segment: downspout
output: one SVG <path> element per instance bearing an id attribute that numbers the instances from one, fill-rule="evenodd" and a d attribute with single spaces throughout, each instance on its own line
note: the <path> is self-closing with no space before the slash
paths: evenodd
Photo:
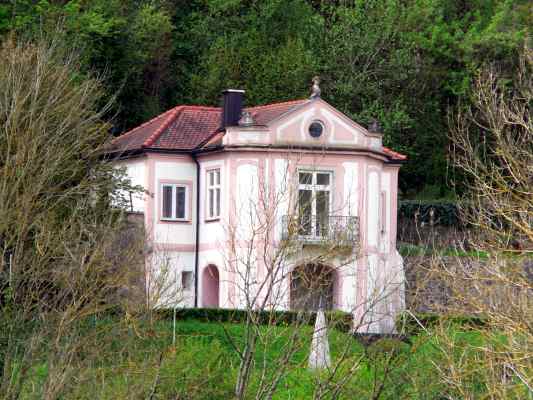
<path id="1" fill-rule="evenodd" d="M 197 172 L 196 181 L 197 194 L 196 197 L 196 217 L 195 252 L 195 256 L 194 279 L 194 307 L 197 308 L 198 306 L 198 281 L 199 259 L 200 230 L 200 165 L 195 153 L 192 153 L 192 157 L 196 165 L 196 174 Z"/>

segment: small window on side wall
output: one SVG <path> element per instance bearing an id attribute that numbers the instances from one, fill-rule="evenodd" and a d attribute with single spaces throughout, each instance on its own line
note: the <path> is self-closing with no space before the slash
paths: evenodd
<path id="1" fill-rule="evenodd" d="M 193 281 L 193 273 L 190 271 L 183 271 L 181 274 L 182 281 L 181 284 L 183 290 L 190 290 L 192 289 Z"/>
<path id="2" fill-rule="evenodd" d="M 221 178 L 220 169 L 213 169 L 207 171 L 206 204 L 206 219 L 211 220 L 220 218 L 221 210 Z"/>
<path id="3" fill-rule="evenodd" d="M 161 218 L 164 220 L 188 220 L 187 210 L 188 206 L 187 191 L 188 190 L 186 185 L 174 184 L 162 184 L 162 207 Z"/>

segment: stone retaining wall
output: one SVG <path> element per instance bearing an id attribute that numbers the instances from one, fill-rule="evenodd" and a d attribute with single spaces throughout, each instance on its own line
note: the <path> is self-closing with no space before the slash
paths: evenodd
<path id="1" fill-rule="evenodd" d="M 533 313 L 533 258 L 503 258 L 497 262 L 465 257 L 443 256 L 409 256 L 404 258 L 406 282 L 406 307 L 413 312 L 424 312 L 439 313 L 446 312 L 469 313 L 476 313 L 482 310 L 492 309 L 500 311 L 518 306 L 531 307 Z"/>

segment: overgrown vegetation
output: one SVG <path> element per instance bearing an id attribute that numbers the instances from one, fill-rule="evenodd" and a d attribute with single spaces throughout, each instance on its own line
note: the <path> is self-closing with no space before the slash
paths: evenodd
<path id="1" fill-rule="evenodd" d="M 528 2 L 499 1 L 452 2 L 440 0 L 326 2 L 302 1 L 196 1 L 190 2 L 78 1 L 58 2 L 21 0 L 0 5 L 0 29 L 3 35 L 0 60 L 0 392 L 2 398 L 148 398 L 257 398 L 478 399 L 522 399 L 533 394 L 532 262 L 524 253 L 531 252 L 532 191 L 531 56 L 527 38 L 531 15 Z M 428 273 L 438 278 L 449 295 L 439 317 L 414 315 L 397 329 L 411 335 L 409 345 L 387 337 L 365 348 L 342 330 L 330 329 L 332 367 L 319 373 L 307 370 L 311 326 L 297 314 L 278 324 L 283 315 L 254 309 L 257 303 L 249 273 L 256 251 L 242 257 L 247 309 L 238 313 L 196 310 L 179 312 L 175 331 L 170 314 L 163 320 L 124 298 L 145 299 L 129 273 L 138 274 L 144 260 L 140 243 L 116 246 L 124 219 L 119 209 L 121 189 L 133 189 L 100 157 L 111 127 L 104 119 L 119 111 L 114 130 L 124 130 L 178 102 L 216 103 L 220 88 L 244 85 L 250 92 L 249 102 L 259 103 L 307 95 L 308 79 L 318 71 L 323 78 L 325 98 L 363 124 L 376 115 L 384 125 L 387 142 L 417 161 L 405 168 L 403 187 L 420 189 L 430 181 L 436 196 L 445 195 L 445 161 L 449 127 L 456 173 L 452 178 L 465 190 L 461 217 L 473 228 L 467 247 L 429 253 Z M 275 271 L 282 257 L 264 250 L 259 256 Z M 70 50 L 72 44 L 84 44 L 79 54 Z M 431 224 L 427 207 L 420 222 Z M 105 71 L 106 78 L 97 78 L 91 71 Z M 226 323 L 237 314 L 241 324 Z M 118 92 L 117 105 L 107 103 Z M 65 30 L 55 33 L 58 19 Z M 455 105 L 449 121 L 445 111 Z M 41 39 L 54 31 L 53 40 Z"/>
<path id="2" fill-rule="evenodd" d="M 487 397 L 500 399 L 515 398 L 527 398 L 533 396 L 533 355 L 532 302 L 533 278 L 532 268 L 533 232 L 531 228 L 533 219 L 533 181 L 532 177 L 533 131 L 531 108 L 533 91 L 532 70 L 533 62 L 531 50 L 526 48 L 518 60 L 519 68 L 512 82 L 494 65 L 484 68 L 475 81 L 473 93 L 474 105 L 455 113 L 451 138 L 456 166 L 463 171 L 468 190 L 462 200 L 461 216 L 472 228 L 468 241 L 470 251 L 458 246 L 457 251 L 465 253 L 460 257 L 444 257 L 440 254 L 431 254 L 418 269 L 424 270 L 426 282 L 446 295 L 443 302 L 435 305 L 435 310 L 449 320 L 449 315 L 470 315 L 483 322 L 483 326 L 471 329 L 479 338 L 478 348 L 464 353 L 460 360 L 453 357 L 457 344 L 445 330 L 435 330 L 436 348 L 444 354 L 451 354 L 441 359 L 435 379 L 445 384 L 447 391 L 454 391 L 459 398 L 478 398 L 477 390 L 484 390 Z"/>
<path id="3" fill-rule="evenodd" d="M 529 1 L 487 0 L 460 1 L 440 0 L 357 0 L 353 1 L 273 0 L 249 1 L 221 0 L 159 0 L 155 1 L 93 0 L 50 1 L 18 0 L 0 5 L 0 33 L 34 34 L 55 29 L 57 20 L 63 21 L 66 41 L 83 47 L 82 70 L 107 71 L 104 91 L 108 97 L 119 94 L 113 112 L 118 112 L 113 131 L 118 134 L 177 104 L 185 103 L 218 104 L 221 90 L 230 87 L 246 88 L 248 103 L 252 105 L 309 96 L 311 76 L 321 75 L 324 98 L 358 122 L 366 125 L 374 117 L 381 121 L 385 134 L 385 143 L 408 155 L 411 162 L 402 168 L 401 187 L 407 196 L 423 191 L 425 197 L 438 198 L 447 197 L 449 178 L 459 182 L 462 175 L 449 174 L 446 165 L 449 126 L 446 116 L 449 106 L 472 104 L 471 85 L 481 67 L 488 63 L 497 65 L 505 77 L 512 77 L 517 71 L 516 54 L 528 41 L 533 18 Z"/>
<path id="4" fill-rule="evenodd" d="M 128 251 L 116 252 L 118 236 L 123 223 L 122 213 L 115 207 L 121 203 L 119 189 L 134 189 L 101 159 L 101 151 L 108 138 L 108 125 L 101 119 L 107 108 L 97 106 L 101 99 L 102 81 L 97 79 L 84 78 L 80 73 L 80 64 L 76 53 L 66 48 L 60 39 L 43 39 L 38 41 L 5 41 L 0 48 L 0 148 L 0 335 L 0 396 L 9 399 L 20 398 L 38 362 L 46 363 L 47 373 L 42 385 L 42 398 L 57 398 L 82 365 L 92 360 L 96 353 L 85 345 L 93 338 L 80 331 L 80 323 L 90 316 L 117 305 L 121 296 L 131 288 L 131 273 L 139 273 L 138 248 L 133 240 Z"/>
<path id="5" fill-rule="evenodd" d="M 151 398 L 156 399 L 178 398 L 183 399 L 225 399 L 233 397 L 233 383 L 239 370 L 239 359 L 232 347 L 245 337 L 245 328 L 239 324 L 223 324 L 181 320 L 176 323 L 176 341 L 172 343 L 173 331 L 170 321 L 144 322 L 136 325 L 136 329 L 113 340 L 114 345 L 122 348 L 124 342 L 124 350 L 112 358 L 100 359 L 78 371 L 80 378 L 64 398 L 81 399 Z M 442 323 L 412 337 L 409 344 L 388 337 L 365 347 L 349 335 L 332 330 L 329 335 L 333 360 L 343 357 L 348 342 L 348 358 L 359 366 L 338 391 L 330 390 L 323 398 L 351 399 L 355 397 L 365 399 L 426 399 L 437 398 L 444 393 L 451 398 L 482 398 L 488 394 L 487 379 L 496 372 L 483 368 L 481 364 L 470 370 L 468 392 L 458 390 L 435 378 L 446 360 L 462 361 L 466 357 L 476 359 L 482 352 L 483 346 L 489 346 L 496 351 L 503 343 L 502 337 L 495 332 L 487 337 L 474 330 L 464 329 L 452 323 Z M 299 335 L 298 351 L 288 360 L 290 373 L 283 379 L 272 399 L 317 398 L 319 384 L 334 388 L 343 379 L 345 370 L 341 369 L 334 380 L 328 383 L 323 375 L 307 370 L 307 362 L 311 332 L 310 326 Z M 250 380 L 250 398 L 255 398 L 254 394 L 264 374 L 273 374 L 294 327 L 264 327 L 260 332 L 261 341 L 254 356 L 256 364 L 266 362 L 266 369 L 255 369 Z M 32 379 L 25 388 L 25 394 L 30 398 L 40 398 L 43 383 L 49 371 L 45 362 L 33 368 Z M 527 398 L 526 389 L 517 379 L 510 377 L 509 399 Z M 94 336 L 94 342 L 109 341 L 108 326 L 113 320 L 104 319 L 90 325 L 105 335 Z M 443 353 L 441 339 L 437 333 L 446 334 L 454 348 Z"/>

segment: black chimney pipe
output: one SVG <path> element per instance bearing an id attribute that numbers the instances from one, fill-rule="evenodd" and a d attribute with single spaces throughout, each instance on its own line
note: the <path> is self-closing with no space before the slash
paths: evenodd
<path id="1" fill-rule="evenodd" d="M 223 129 L 229 126 L 237 126 L 241 116 L 243 105 L 244 96 L 245 90 L 228 89 L 223 92 L 223 110 L 222 115 L 221 128 Z"/>

